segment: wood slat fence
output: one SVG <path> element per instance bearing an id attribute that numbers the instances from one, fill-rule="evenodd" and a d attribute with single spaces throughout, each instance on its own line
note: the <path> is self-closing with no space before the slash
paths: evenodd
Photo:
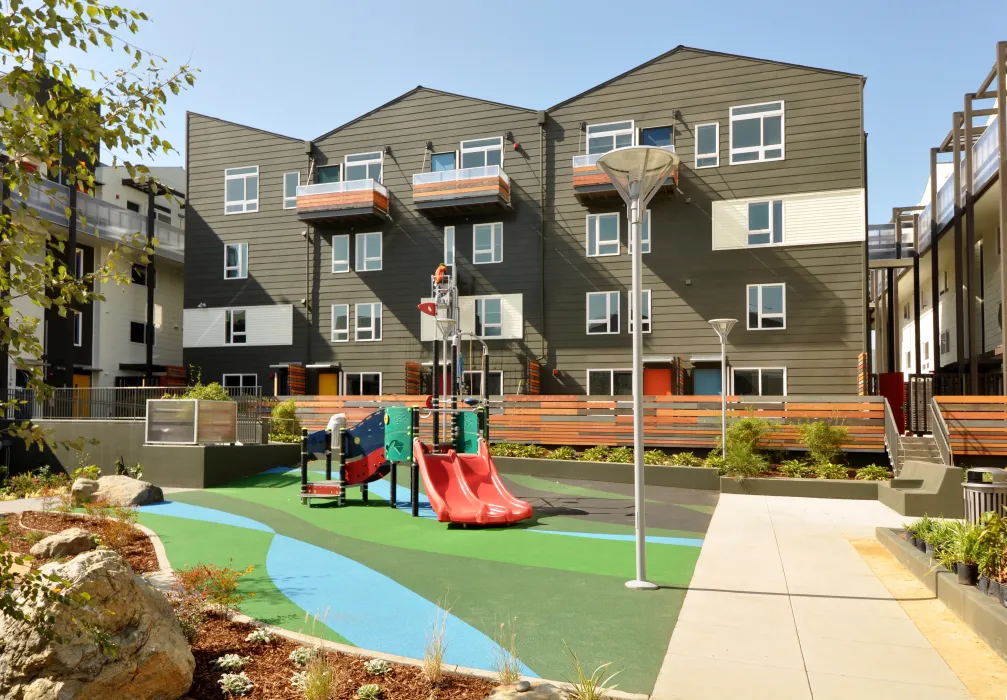
<path id="1" fill-rule="evenodd" d="M 952 453 L 959 455 L 1007 456 L 1007 397 L 999 396 L 937 396 L 933 398 L 937 404 L 948 430 L 949 443 Z"/>

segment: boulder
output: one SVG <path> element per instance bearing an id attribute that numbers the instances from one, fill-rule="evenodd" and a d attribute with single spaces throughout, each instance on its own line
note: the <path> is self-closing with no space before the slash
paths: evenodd
<path id="1" fill-rule="evenodd" d="M 55 616 L 54 631 L 63 641 L 59 643 L 47 641 L 28 623 L 0 616 L 0 639 L 4 640 L 0 656 L 0 697 L 10 700 L 176 700 L 186 694 L 192 683 L 195 662 L 173 610 L 167 599 L 133 571 L 125 560 L 114 551 L 101 549 L 85 553 L 64 564 L 51 563 L 42 566 L 42 572 L 68 581 L 70 593 L 88 593 L 90 598 L 86 606 L 45 603 L 44 608 Z M 95 631 L 102 633 L 114 645 L 115 653 L 102 653 L 95 641 Z"/>
<path id="2" fill-rule="evenodd" d="M 98 481 L 99 488 L 94 494 L 95 498 L 101 499 L 113 506 L 145 505 L 164 501 L 161 488 L 147 482 L 120 475 L 101 476 Z"/>
<path id="3" fill-rule="evenodd" d="M 30 552 L 33 556 L 41 557 L 46 559 L 76 555 L 96 548 L 92 534 L 85 530 L 76 527 L 67 529 L 43 539 L 31 547 Z"/>
<path id="4" fill-rule="evenodd" d="M 71 494 L 72 498 L 75 503 L 84 503 L 90 501 L 93 495 L 99 488 L 99 482 L 95 480 L 83 478 L 76 479 L 71 487 Z"/>
<path id="5" fill-rule="evenodd" d="M 531 684 L 527 681 L 520 681 L 515 684 L 497 686 L 487 700 L 566 700 L 566 695 L 557 687 L 548 683 L 542 682 Z"/>

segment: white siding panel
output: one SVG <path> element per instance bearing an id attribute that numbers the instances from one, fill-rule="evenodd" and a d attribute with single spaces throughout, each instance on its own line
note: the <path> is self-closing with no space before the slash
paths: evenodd
<path id="1" fill-rule="evenodd" d="M 246 311 L 246 346 L 269 346 L 292 345 L 293 306 L 289 304 L 235 307 L 229 307 Z M 183 347 L 225 347 L 225 308 L 184 309 L 183 322 Z"/>
<path id="2" fill-rule="evenodd" d="M 183 347 L 218 347 L 224 345 L 224 318 L 225 310 L 218 308 L 183 309 Z"/>
<path id="3" fill-rule="evenodd" d="M 507 339 L 522 339 L 524 327 L 523 312 L 523 294 L 514 294 L 502 295 L 503 327 L 503 337 Z"/>
<path id="4" fill-rule="evenodd" d="M 741 248 L 747 246 L 747 210 L 748 200 L 719 200 L 712 203 L 713 250 L 720 250 Z"/>
<path id="5" fill-rule="evenodd" d="M 523 310 L 523 294 L 509 294 L 501 295 L 465 296 L 459 297 L 460 330 L 466 334 L 475 332 L 475 300 L 481 298 L 500 298 L 503 316 L 503 339 L 522 339 L 524 327 Z M 434 318 L 419 311 L 421 315 L 421 342 L 430 342 L 434 340 L 435 323 Z M 422 298 L 421 302 L 432 301 L 432 298 Z"/>

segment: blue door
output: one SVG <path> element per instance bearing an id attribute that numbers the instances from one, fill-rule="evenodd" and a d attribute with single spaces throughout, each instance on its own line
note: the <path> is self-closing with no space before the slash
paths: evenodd
<path id="1" fill-rule="evenodd" d="M 693 370 L 694 388 L 694 395 L 702 396 L 705 395 L 720 395 L 722 383 L 721 372 L 720 368 L 698 368 Z"/>

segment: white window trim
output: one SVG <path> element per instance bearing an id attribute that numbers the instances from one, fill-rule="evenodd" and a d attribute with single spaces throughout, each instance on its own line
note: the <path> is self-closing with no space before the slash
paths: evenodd
<path id="1" fill-rule="evenodd" d="M 78 311 L 73 311 L 73 345 L 76 347 L 83 347 L 83 319 L 82 312 Z"/>
<path id="2" fill-rule="evenodd" d="M 232 307 L 224 309 L 225 313 L 225 345 L 247 345 L 247 336 L 248 332 L 247 327 L 248 320 L 247 315 L 247 309 L 242 307 Z M 234 324 L 234 312 L 245 312 L 245 320 L 246 326 L 245 330 L 242 334 L 244 338 L 244 342 L 238 343 L 234 342 L 235 333 L 233 328 Z M 230 340 L 227 340 L 229 330 Z"/>
<path id="3" fill-rule="evenodd" d="M 500 319 L 499 323 L 487 324 L 484 319 L 482 323 L 483 333 L 475 336 L 486 339 L 499 339 L 503 338 L 504 330 L 504 320 L 505 308 L 502 296 L 481 296 L 474 299 L 474 312 L 477 325 L 479 316 L 480 306 L 483 310 L 483 317 L 485 314 L 485 302 L 488 300 L 496 300 L 500 305 Z M 488 326 L 495 327 L 499 327 L 500 332 L 499 335 L 487 335 L 485 332 Z"/>
<path id="4" fill-rule="evenodd" d="M 503 169 L 503 164 L 505 152 L 503 145 L 504 140 L 502 136 L 497 137 L 493 136 L 488 136 L 477 138 L 464 140 L 460 142 L 460 147 L 456 161 L 456 168 L 464 169 L 463 164 L 465 153 L 487 152 L 499 150 L 501 155 L 500 169 Z M 496 139 L 499 143 L 495 145 L 481 146 L 473 148 L 466 148 L 465 144 L 489 139 Z M 484 162 L 489 159 L 484 158 Z M 475 166 L 479 168 L 485 166 Z"/>
<path id="5" fill-rule="evenodd" d="M 731 106 L 729 110 L 731 133 L 729 137 L 729 157 L 731 166 L 746 165 L 763 162 L 771 162 L 785 159 L 785 101 L 781 99 L 742 105 Z M 780 157 L 768 158 L 764 157 L 764 152 L 768 149 L 764 143 L 757 147 L 747 147 L 735 149 L 733 145 L 733 134 L 734 122 L 756 118 L 763 119 L 768 116 L 776 116 L 778 113 L 781 118 L 781 140 L 779 145 L 770 145 L 769 150 L 778 148 L 781 152 Z M 744 114 L 735 116 L 734 110 L 747 108 L 765 104 L 770 104 L 776 102 L 780 103 L 780 109 L 758 113 Z M 760 155 L 759 159 L 734 162 L 734 154 L 741 154 L 756 152 Z M 764 135 L 760 131 L 760 138 Z"/>
<path id="6" fill-rule="evenodd" d="M 463 370 L 463 379 L 465 379 L 465 384 L 471 395 L 476 395 L 472 393 L 471 380 L 471 376 L 481 376 L 481 370 Z M 486 374 L 491 375 L 499 375 L 501 389 L 504 389 L 504 372 L 501 370 L 491 370 Z"/>
<path id="7" fill-rule="evenodd" d="M 224 198 L 224 215 L 237 215 L 247 213 L 254 213 L 258 211 L 259 175 L 259 165 L 253 166 L 241 166 L 225 169 Z M 244 180 L 254 175 L 257 182 L 257 195 L 255 199 L 249 199 L 230 201 L 227 200 L 227 181 L 234 179 L 240 179 Z M 255 167 L 255 173 L 246 173 L 234 175 L 228 175 L 232 171 Z M 227 211 L 228 205 L 235 205 L 240 203 L 243 207 L 241 211 Z M 245 193 L 247 197 L 247 183 L 245 183 Z"/>
<path id="8" fill-rule="evenodd" d="M 623 123 L 629 123 L 629 129 L 607 132 L 603 135 L 610 135 L 614 136 L 618 134 L 630 133 L 632 141 L 631 146 L 637 145 L 637 131 L 634 119 L 627 120 L 614 120 L 616 121 L 587 125 L 585 132 L 585 140 L 584 145 L 586 154 L 590 154 L 589 142 L 592 135 L 591 133 L 592 129 Z"/>
<path id="9" fill-rule="evenodd" d="M 746 242 L 747 247 L 760 247 L 782 246 L 786 244 L 786 201 L 782 199 L 770 199 L 766 200 L 752 200 L 747 202 L 745 206 L 746 210 L 746 229 L 747 233 Z M 769 211 L 769 228 L 754 231 L 747 227 L 750 217 L 749 218 L 750 207 L 754 204 L 767 204 Z M 781 233 L 781 242 L 773 242 L 775 201 L 781 202 L 781 216 L 783 220 L 780 227 Z M 762 235 L 767 233 L 769 237 L 769 243 L 751 243 L 751 235 Z"/>
<path id="10" fill-rule="evenodd" d="M 146 328 L 147 328 L 145 320 L 130 320 L 130 326 L 135 323 L 139 325 L 143 328 L 143 340 L 139 342 L 133 341 L 131 337 L 129 343 L 139 345 L 146 345 Z M 155 329 L 154 345 L 157 346 L 157 334 Z"/>
<path id="11" fill-rule="evenodd" d="M 330 319 L 330 341 L 333 343 L 348 343 L 350 339 L 350 315 L 349 304 L 332 304 L 330 310 L 331 314 Z M 337 331 L 335 326 L 336 314 L 336 309 L 341 307 L 345 310 L 346 324 L 346 329 L 343 331 Z M 337 332 L 345 333 L 345 338 L 339 340 L 336 336 Z"/>
<path id="12" fill-rule="evenodd" d="M 383 304 L 380 302 L 370 302 L 368 303 L 359 303 L 354 305 L 354 338 L 356 342 L 381 342 L 383 335 L 384 318 L 383 315 Z M 365 328 L 371 332 L 372 338 L 360 338 L 361 327 L 359 322 L 360 318 L 360 308 L 363 306 L 378 307 L 381 322 L 378 327 L 377 334 L 375 334 L 374 321 L 375 317 L 373 307 L 371 310 L 371 325 Z"/>
<path id="13" fill-rule="evenodd" d="M 642 329 L 642 334 L 650 334 L 653 326 L 653 294 L 651 289 L 644 289 L 640 291 L 646 294 L 647 302 L 644 307 L 647 309 L 647 320 Z M 633 299 L 632 290 L 627 294 L 628 300 L 628 316 L 627 333 L 632 334 L 634 321 L 633 312 Z"/>
<path id="14" fill-rule="evenodd" d="M 223 373 L 221 384 L 226 389 L 231 388 L 242 389 L 258 387 L 258 376 L 254 373 Z M 239 381 L 238 386 L 227 387 L 226 382 L 228 377 L 239 377 Z M 254 383 L 250 385 L 245 384 L 243 380 L 244 377 L 254 377 Z"/>
<path id="15" fill-rule="evenodd" d="M 617 335 L 620 333 L 621 321 L 621 294 L 619 291 L 612 290 L 608 291 L 587 292 L 585 298 L 585 329 L 587 335 Z M 590 316 L 590 299 L 592 295 L 599 295 L 601 294 L 606 295 L 607 324 L 609 327 L 608 331 L 596 332 L 591 331 L 592 320 Z M 611 326 L 612 306 L 612 294 L 615 294 L 615 304 L 616 320 L 614 330 Z"/>
<path id="16" fill-rule="evenodd" d="M 332 236 L 331 251 L 332 260 L 331 263 L 331 270 L 333 274 L 347 273 L 352 270 L 352 266 L 350 256 L 350 234 L 335 234 Z M 335 243 L 337 239 L 345 239 L 346 243 L 346 259 L 337 259 L 335 254 L 336 248 Z M 337 269 L 337 265 L 345 266 L 345 269 Z"/>
<path id="17" fill-rule="evenodd" d="M 585 223 L 586 237 L 585 243 L 586 245 L 585 250 L 586 256 L 591 258 L 598 257 L 602 257 L 617 256 L 621 254 L 621 213 L 618 212 L 610 213 L 590 214 L 586 215 Z M 595 225 L 595 231 L 592 233 L 591 221 L 593 217 L 599 221 L 601 217 L 609 217 L 614 216 L 616 220 L 616 236 L 615 238 L 616 252 L 608 253 L 601 253 L 599 236 L 600 232 L 600 225 Z M 591 255 L 591 238 L 593 234 L 595 237 L 595 253 Z M 611 245 L 612 241 L 607 241 L 606 244 Z"/>
<path id="18" fill-rule="evenodd" d="M 492 222 L 490 223 L 484 223 L 474 224 L 472 228 L 472 245 L 473 251 L 472 260 L 472 264 L 476 265 L 495 264 L 502 263 L 504 254 L 503 247 L 504 242 L 503 233 L 503 222 Z M 491 236 L 489 249 L 477 249 L 476 244 L 477 238 L 476 234 L 477 228 L 486 226 L 490 227 Z M 488 252 L 493 259 L 496 254 L 496 238 L 499 232 L 499 239 L 500 258 L 487 261 L 481 261 L 477 260 L 478 254 Z"/>
<path id="19" fill-rule="evenodd" d="M 355 271 L 359 273 L 362 272 L 375 272 L 383 270 L 383 233 L 379 231 L 377 232 L 367 232 L 355 234 L 354 245 Z M 364 242 L 368 236 L 377 236 L 379 241 L 380 252 L 377 258 L 370 258 L 366 257 L 366 245 Z M 377 267 L 368 267 L 368 263 L 377 260 Z"/>
<path id="20" fill-rule="evenodd" d="M 785 330 L 787 326 L 786 320 L 787 298 L 787 291 L 785 283 L 765 283 L 761 284 L 752 284 L 746 285 L 745 304 L 746 322 L 747 330 L 754 331 L 776 331 Z M 783 289 L 782 298 L 783 306 L 781 314 L 769 314 L 766 318 L 775 318 L 779 316 L 783 322 L 782 326 L 765 328 L 761 327 L 763 318 L 762 307 L 762 288 L 771 286 L 781 286 Z M 759 327 L 751 327 L 748 307 L 750 291 L 748 291 L 754 287 L 759 289 L 758 304 L 759 310 L 758 315 L 759 323 Z"/>
<path id="21" fill-rule="evenodd" d="M 445 151 L 435 152 L 430 154 L 430 172 L 435 172 L 432 168 L 432 161 L 435 156 L 444 155 L 448 155 L 450 154 L 454 156 L 454 168 L 451 170 L 455 170 L 459 169 L 460 159 L 460 152 L 456 150 L 454 151 Z"/>
<path id="22" fill-rule="evenodd" d="M 373 163 L 381 163 L 381 177 L 377 178 L 362 178 L 361 180 L 373 179 L 380 184 L 384 174 L 383 159 L 383 150 L 378 151 L 347 154 L 344 157 L 343 166 L 340 174 L 343 181 L 348 181 L 347 171 L 349 167 L 358 166 L 369 165 Z M 348 158 L 359 156 L 368 156 L 375 155 L 378 157 L 365 160 L 355 161 L 351 164 Z"/>
<path id="23" fill-rule="evenodd" d="M 586 383 L 585 384 L 587 395 L 592 395 L 590 389 L 590 374 L 593 372 L 609 372 L 609 393 L 600 395 L 606 395 L 611 396 L 616 394 L 613 393 L 614 387 L 614 372 L 632 372 L 632 368 L 588 368 L 585 372 Z"/>
<path id="24" fill-rule="evenodd" d="M 247 279 L 248 275 L 248 242 L 240 242 L 238 243 L 231 243 L 225 244 L 224 257 L 224 279 L 228 280 Z M 227 257 L 228 249 L 232 247 L 239 247 L 238 266 L 229 266 L 227 262 Z M 236 270 L 239 274 L 235 276 L 228 276 L 229 270 Z M 245 269 L 242 271 L 242 260 L 245 260 Z"/>
<path id="25" fill-rule="evenodd" d="M 670 144 L 670 148 L 674 150 L 675 142 L 675 128 L 674 124 L 668 123 L 663 124 L 656 124 L 648 126 L 642 126 L 637 129 L 635 144 L 643 145 L 643 132 L 650 130 L 653 130 L 665 128 L 670 129 L 672 143 Z"/>
<path id="26" fill-rule="evenodd" d="M 283 186 L 283 209 L 296 209 L 296 187 L 300 185 L 300 171 L 290 171 L 283 174 L 282 184 Z M 297 183 L 293 195 L 287 195 L 286 188 L 287 176 L 297 174 Z"/>
<path id="27" fill-rule="evenodd" d="M 340 384 L 339 391 L 341 395 L 350 395 L 346 393 L 346 380 L 348 376 L 355 375 L 362 375 L 366 374 L 371 375 L 377 375 L 379 382 L 379 391 L 378 395 L 381 395 L 383 391 L 383 372 L 377 371 L 355 371 L 351 372 L 342 372 L 340 376 Z M 363 396 L 366 394 L 353 394 L 353 396 Z"/>
<path id="28" fill-rule="evenodd" d="M 720 123 L 717 121 L 695 125 L 694 169 L 699 169 L 714 168 L 719 167 L 720 139 L 719 129 Z M 698 152 L 699 144 L 699 130 L 704 127 L 709 127 L 713 126 L 715 130 L 715 151 L 711 154 L 702 154 Z M 708 165 L 700 165 L 698 160 L 702 159 L 711 158 L 715 159 L 715 163 Z"/>
<path id="29" fill-rule="evenodd" d="M 767 370 L 783 370 L 783 396 L 788 396 L 787 392 L 788 386 L 787 382 L 788 376 L 786 367 L 774 366 L 736 366 L 731 365 L 731 394 L 735 396 L 735 370 L 759 370 L 759 396 L 763 396 L 762 387 L 762 371 Z"/>
<path id="30" fill-rule="evenodd" d="M 455 246 L 455 226 L 445 226 L 443 230 L 444 231 L 443 248 L 443 261 L 446 266 L 454 268 L 455 264 L 455 257 L 456 253 Z M 450 246 L 449 243 L 449 230 L 450 232 Z"/>
<path id="31" fill-rule="evenodd" d="M 641 255 L 645 255 L 650 253 L 652 249 L 651 222 L 651 209 L 646 209 L 644 213 L 641 229 L 641 237 L 643 245 L 641 247 Z M 629 255 L 633 254 L 632 228 L 628 226 L 627 237 L 627 246 Z"/>

